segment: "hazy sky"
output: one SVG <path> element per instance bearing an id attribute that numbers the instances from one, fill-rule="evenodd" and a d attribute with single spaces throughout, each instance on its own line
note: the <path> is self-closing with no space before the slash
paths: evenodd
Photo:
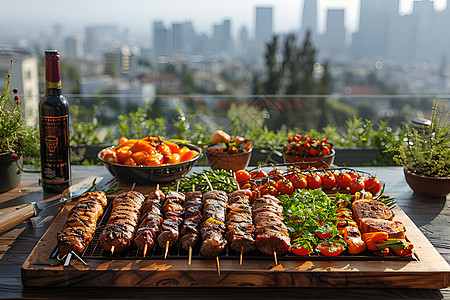
<path id="1" fill-rule="evenodd" d="M 31 28 L 39 26 L 46 26 L 51 30 L 54 23 L 60 23 L 65 27 L 73 29 L 83 29 L 85 25 L 90 25 L 104 23 L 114 23 L 135 32 L 150 33 L 152 21 L 157 20 L 164 20 L 167 27 L 173 22 L 193 21 L 194 27 L 197 31 L 211 34 L 213 24 L 217 24 L 228 18 L 232 19 L 232 30 L 234 35 L 244 25 L 253 33 L 255 6 L 272 6 L 274 10 L 274 31 L 280 33 L 299 29 L 301 7 L 303 6 L 303 0 L 126 0 L 38 0 L 1 0 L 0 11 L 0 28 L 8 28 L 8 26 Z M 324 13 L 328 7 L 346 7 L 346 28 L 354 32 L 357 26 L 356 18 L 359 13 L 359 0 L 318 0 L 319 22 L 323 25 Z M 412 0 L 401 0 L 401 13 L 406 14 L 410 12 Z M 435 9 L 440 10 L 446 7 L 446 0 L 435 0 Z"/>

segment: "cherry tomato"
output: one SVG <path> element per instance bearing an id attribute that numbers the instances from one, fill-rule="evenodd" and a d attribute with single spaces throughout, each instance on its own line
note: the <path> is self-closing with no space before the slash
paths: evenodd
<path id="1" fill-rule="evenodd" d="M 101 153 L 101 158 L 107 162 L 112 163 L 118 163 L 118 160 L 117 155 L 115 150 L 111 149 L 107 149 Z"/>
<path id="2" fill-rule="evenodd" d="M 336 181 L 337 184 L 340 188 L 345 189 L 347 188 L 352 180 L 352 178 L 349 173 L 344 173 L 340 175 L 339 175 Z"/>
<path id="3" fill-rule="evenodd" d="M 168 145 L 163 143 L 162 143 L 157 146 L 157 151 L 166 156 L 167 156 L 171 155 L 171 151 Z"/>
<path id="4" fill-rule="evenodd" d="M 278 181 L 280 178 L 281 180 L 281 176 L 275 176 L 278 175 L 282 174 L 282 171 L 279 169 L 278 168 L 271 170 L 268 174 L 268 176 L 271 176 L 271 180 L 272 179 L 276 181 Z"/>
<path id="5" fill-rule="evenodd" d="M 374 176 L 370 176 L 372 177 L 365 179 L 364 184 L 364 188 L 365 190 L 370 192 L 372 195 L 376 195 L 381 189 L 381 184 L 379 180 Z"/>
<path id="6" fill-rule="evenodd" d="M 322 182 L 320 177 L 317 173 L 313 172 L 311 172 L 306 176 L 307 186 L 308 189 L 316 189 L 320 187 Z"/>
<path id="7" fill-rule="evenodd" d="M 239 184 L 245 184 L 249 179 L 250 181 L 251 176 L 249 172 L 245 170 L 238 170 L 235 174 L 237 180 Z"/>
<path id="8" fill-rule="evenodd" d="M 312 252 L 309 248 L 308 250 L 308 245 L 306 244 L 301 245 L 297 244 L 294 244 L 291 249 L 293 253 L 299 256 L 307 256 L 311 254 Z"/>
<path id="9" fill-rule="evenodd" d="M 161 165 L 164 161 L 164 157 L 161 153 L 157 153 L 153 152 L 147 156 L 144 162 L 144 165 L 147 166 L 156 166 Z"/>
<path id="10" fill-rule="evenodd" d="M 350 193 L 353 194 L 357 192 L 359 192 L 364 189 L 364 181 L 363 177 L 359 177 L 352 179 L 352 180 L 349 185 Z"/>
<path id="11" fill-rule="evenodd" d="M 133 154 L 129 149 L 129 147 L 124 147 L 117 150 L 116 151 L 117 158 L 120 164 L 124 162 L 130 158 L 131 158 L 132 154 Z"/>
<path id="12" fill-rule="evenodd" d="M 322 242 L 318 243 L 317 248 L 323 255 L 328 256 L 336 256 L 340 254 L 344 250 L 342 245 L 339 243 L 334 242 L 330 241 L 324 241 L 326 242 Z"/>
<path id="13" fill-rule="evenodd" d="M 291 181 L 285 178 L 281 178 L 283 179 L 279 179 L 276 183 L 276 187 L 277 191 L 281 194 L 291 195 L 294 191 L 294 187 Z"/>
<path id="14" fill-rule="evenodd" d="M 131 158 L 129 158 L 121 163 L 124 165 L 132 166 L 136 166 L 137 165 L 135 161 L 134 162 L 133 158 L 129 157 Z"/>
<path id="15" fill-rule="evenodd" d="M 307 187 L 307 185 L 306 176 L 293 173 L 295 174 L 290 175 L 288 178 L 292 183 L 295 189 L 306 189 Z"/>
<path id="16" fill-rule="evenodd" d="M 263 170 L 258 170 L 251 172 L 252 179 L 262 178 L 267 177 L 267 172 L 266 172 Z"/>
<path id="17" fill-rule="evenodd" d="M 259 192 L 262 197 L 264 195 L 267 194 L 275 196 L 278 195 L 278 190 L 273 185 L 266 183 L 265 183 L 259 188 Z"/>
<path id="18" fill-rule="evenodd" d="M 139 151 L 132 154 L 132 157 L 134 161 L 135 161 L 137 165 L 143 165 L 147 157 L 147 153 L 143 151 Z"/>
<path id="19" fill-rule="evenodd" d="M 180 162 L 180 155 L 177 153 L 173 153 L 167 156 L 164 156 L 164 163 L 169 164 L 175 164 Z"/>
<path id="20" fill-rule="evenodd" d="M 124 137 L 121 137 L 119 141 L 119 145 L 129 140 L 127 139 L 129 138 Z"/>
<path id="21" fill-rule="evenodd" d="M 334 187 L 336 184 L 336 179 L 334 174 L 330 171 L 326 171 L 321 177 L 322 183 L 322 187 L 326 189 L 330 189 Z"/>

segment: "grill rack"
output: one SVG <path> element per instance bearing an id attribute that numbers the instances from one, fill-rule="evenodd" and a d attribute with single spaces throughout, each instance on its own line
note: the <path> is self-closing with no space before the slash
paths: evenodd
<path id="1" fill-rule="evenodd" d="M 107 223 L 111 214 L 112 206 L 112 201 L 109 202 L 105 209 L 104 213 L 99 219 L 97 223 L 97 227 L 92 237 L 91 241 L 83 252 L 81 257 L 86 260 L 92 259 L 101 260 L 164 260 L 164 249 L 160 247 L 156 241 L 153 249 L 149 249 L 145 257 L 138 247 L 133 242 L 128 249 L 121 252 L 112 254 L 102 249 L 99 239 L 102 231 L 104 227 Z M 371 251 L 367 250 L 359 255 L 342 255 L 330 257 L 319 254 L 313 254 L 309 256 L 300 256 L 288 254 L 276 257 L 278 261 L 375 261 L 417 261 L 418 257 L 385 256 L 377 255 Z M 167 259 L 175 259 L 188 260 L 188 252 L 181 247 L 181 243 L 178 241 L 169 248 Z M 243 260 L 273 260 L 273 257 L 264 254 L 256 250 L 244 253 Z M 227 246 L 223 252 L 218 257 L 222 260 L 239 260 L 240 255 Z M 211 260 L 216 257 L 208 257 L 200 255 L 200 241 L 196 245 L 192 250 L 192 260 Z M 58 250 L 56 246 L 54 250 L 51 254 L 49 258 L 56 258 L 58 254 Z"/>

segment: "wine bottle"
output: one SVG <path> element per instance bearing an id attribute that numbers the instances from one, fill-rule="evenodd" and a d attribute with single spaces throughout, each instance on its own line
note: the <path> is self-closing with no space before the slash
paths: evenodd
<path id="1" fill-rule="evenodd" d="M 39 104 L 39 119 L 40 137 L 41 157 L 42 185 L 45 193 L 60 193 L 70 186 L 71 182 L 70 150 L 69 143 L 69 105 L 67 100 L 62 94 L 62 89 L 59 60 L 61 56 L 57 50 L 47 50 L 45 54 L 45 95 L 41 100 Z"/>

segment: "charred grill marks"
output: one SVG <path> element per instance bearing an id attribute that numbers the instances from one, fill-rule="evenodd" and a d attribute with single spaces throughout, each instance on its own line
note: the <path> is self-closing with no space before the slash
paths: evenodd
<path id="1" fill-rule="evenodd" d="M 78 254 L 81 254 L 92 239 L 92 236 L 96 229 L 96 225 L 99 218 L 103 213 L 103 209 L 107 204 L 106 194 L 103 192 L 90 192 L 81 195 L 78 201 L 69 213 L 68 218 L 63 227 L 62 232 L 57 235 L 57 246 L 60 254 L 65 254 L 73 251 Z"/>
<path id="2" fill-rule="evenodd" d="M 133 240 L 140 214 L 142 204 L 144 200 L 144 196 L 140 193 L 135 191 L 128 191 L 130 192 L 123 193 L 119 195 L 113 200 L 111 216 L 108 221 L 100 236 L 100 244 L 102 248 L 109 252 L 114 246 L 114 252 L 120 252 L 128 248 Z"/>

